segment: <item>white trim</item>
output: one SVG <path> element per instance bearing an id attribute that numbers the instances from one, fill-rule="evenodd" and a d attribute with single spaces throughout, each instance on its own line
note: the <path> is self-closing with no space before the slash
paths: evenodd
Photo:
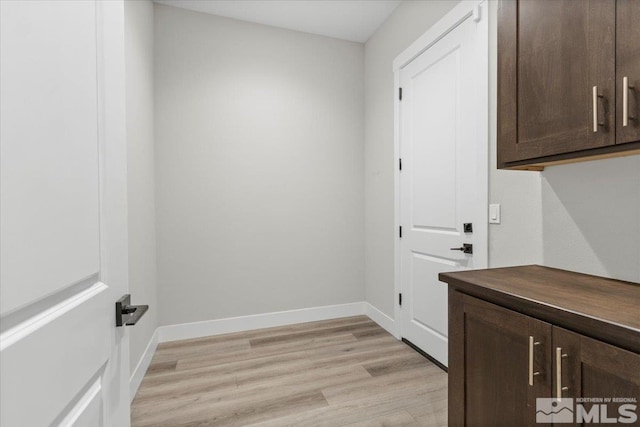
<path id="1" fill-rule="evenodd" d="M 140 385 L 149 367 L 158 345 L 158 329 L 157 327 L 150 339 L 148 344 L 130 378 L 130 400 L 133 401 Z"/>
<path id="2" fill-rule="evenodd" d="M 77 294 L 75 294 L 47 309 L 29 318 L 0 334 L 0 352 L 5 350 L 12 345 L 48 324 L 52 323 L 56 319 L 69 312 L 73 309 L 88 301 L 109 288 L 103 282 L 96 282 L 88 288 Z"/>
<path id="3" fill-rule="evenodd" d="M 126 101 L 124 0 L 112 1 L 96 1 L 96 44 L 98 123 L 98 139 L 99 203 L 100 278 L 108 287 L 108 295 L 111 299 L 111 311 L 115 301 L 129 291 L 128 225 L 127 150 L 126 125 Z M 101 423 L 108 426 L 124 426 L 130 423 L 129 386 L 128 381 L 130 377 L 129 337 L 123 328 L 118 328 L 112 323 L 110 329 L 111 340 L 109 357 L 102 377 L 103 393 L 103 407 Z"/>
<path id="4" fill-rule="evenodd" d="M 374 306 L 367 302 L 365 302 L 365 313 L 369 318 L 375 322 L 384 329 L 391 334 L 395 336 L 396 327 L 394 319 L 393 319 L 384 313 Z"/>
<path id="5" fill-rule="evenodd" d="M 178 340 L 196 338 L 250 330 L 324 320 L 365 314 L 365 302 L 356 302 L 345 304 L 335 305 L 253 315 L 181 324 L 162 326 L 157 329 L 158 343 Z"/>
<path id="6" fill-rule="evenodd" d="M 59 426 L 64 427 L 69 427 L 74 426 L 87 409 L 95 400 L 100 394 L 102 390 L 101 381 L 101 377 L 98 377 L 70 411 L 60 423 Z"/>
<path id="7" fill-rule="evenodd" d="M 400 172 L 399 168 L 400 150 L 400 106 L 399 102 L 400 74 L 399 70 L 394 71 L 394 92 L 393 96 L 394 102 L 394 167 L 394 237 L 394 292 L 393 296 L 394 312 L 394 319 L 397 320 L 393 334 L 397 339 L 401 339 L 401 308 L 399 304 L 398 297 L 400 290 L 401 277 L 400 266 L 400 240 L 399 236 L 400 218 Z"/>
<path id="8" fill-rule="evenodd" d="M 463 22 L 470 17 L 482 27 L 481 35 L 483 39 L 481 42 L 482 50 L 479 54 L 482 62 L 479 72 L 485 72 L 486 90 L 482 92 L 481 104 L 484 108 L 478 113 L 483 115 L 481 134 L 485 135 L 486 147 L 478 147 L 477 158 L 487 166 L 487 173 L 481 177 L 484 194 L 478 195 L 485 200 L 486 207 L 481 223 L 474 227 L 474 231 L 479 238 L 484 240 L 486 247 L 485 258 L 476 260 L 479 268 L 488 266 L 488 221 L 489 137 L 489 109 L 488 18 L 488 3 L 484 0 L 463 0 L 393 60 L 392 68 L 394 75 L 394 159 L 394 236 L 394 292 L 393 297 L 395 322 L 393 335 L 400 340 L 402 336 L 402 315 L 400 306 L 397 299 L 401 289 L 400 252 L 400 239 L 398 233 L 400 225 L 400 172 L 398 166 L 400 155 L 400 101 L 398 96 L 400 85 L 400 70 Z"/>
<path id="9" fill-rule="evenodd" d="M 393 72 L 397 71 L 405 66 L 469 17 L 473 17 L 476 22 L 480 21 L 482 17 L 487 17 L 485 0 L 463 0 L 443 17 L 399 55 L 393 60 Z M 480 10 L 481 6 L 485 7 L 484 14 Z"/>

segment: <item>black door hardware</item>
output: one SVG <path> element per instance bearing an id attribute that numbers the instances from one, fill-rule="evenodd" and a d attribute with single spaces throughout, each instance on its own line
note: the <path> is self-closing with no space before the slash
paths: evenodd
<path id="1" fill-rule="evenodd" d="M 464 233 L 471 233 L 473 232 L 473 228 L 472 223 L 464 223 L 463 225 L 463 229 Z"/>
<path id="2" fill-rule="evenodd" d="M 473 245 L 471 244 L 465 243 L 459 248 L 452 248 L 449 250 L 456 250 L 461 251 L 466 254 L 473 254 Z"/>
<path id="3" fill-rule="evenodd" d="M 149 307 L 148 305 L 130 305 L 130 294 L 126 294 L 116 302 L 116 326 L 120 327 L 121 326 L 135 325 L 138 321 L 147 311 Z"/>

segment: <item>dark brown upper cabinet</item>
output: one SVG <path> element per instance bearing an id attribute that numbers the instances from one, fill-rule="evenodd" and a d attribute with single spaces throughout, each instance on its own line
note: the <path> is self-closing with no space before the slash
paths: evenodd
<path id="1" fill-rule="evenodd" d="M 636 0 L 618 0 L 616 4 L 616 80 L 617 88 L 620 92 L 616 97 L 616 108 L 619 118 L 616 122 L 616 144 L 628 143 L 640 140 L 640 2 Z"/>
<path id="2" fill-rule="evenodd" d="M 498 12 L 498 168 L 540 170 L 547 165 L 640 153 L 640 126 L 638 122 L 638 104 L 640 87 L 640 0 L 553 0 L 501 0 Z M 623 121 L 623 111 L 628 119 Z"/>

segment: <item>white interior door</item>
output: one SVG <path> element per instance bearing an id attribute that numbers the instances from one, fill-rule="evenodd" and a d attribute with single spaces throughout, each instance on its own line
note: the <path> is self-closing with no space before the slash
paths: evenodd
<path id="1" fill-rule="evenodd" d="M 482 43 L 487 41 L 481 32 L 487 29 L 470 16 L 399 71 L 403 99 L 399 102 L 400 126 L 400 153 L 402 168 L 400 172 L 400 223 L 402 230 L 400 241 L 400 263 L 402 336 L 446 366 L 447 362 L 448 311 L 447 285 L 437 280 L 440 272 L 487 267 L 487 197 L 488 151 L 486 127 L 487 108 L 487 83 L 486 58 L 482 58 Z M 472 245 L 473 255 L 450 248 L 461 248 L 464 244 Z M 473 232 L 464 232 L 463 223 L 471 223 Z"/>
<path id="2" fill-rule="evenodd" d="M 125 426 L 129 424 L 128 339 L 124 328 L 115 328 L 115 301 L 127 291 L 126 176 L 126 150 L 124 128 L 124 59 L 123 2 L 71 1 L 1 1 L 0 159 L 0 317 L 0 425 L 5 426 Z"/>

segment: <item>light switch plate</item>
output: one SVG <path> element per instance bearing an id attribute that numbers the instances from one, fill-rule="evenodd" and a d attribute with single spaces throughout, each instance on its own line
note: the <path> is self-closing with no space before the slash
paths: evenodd
<path id="1" fill-rule="evenodd" d="M 489 223 L 492 224 L 500 224 L 501 222 L 501 213 L 500 204 L 490 204 L 489 207 Z"/>

